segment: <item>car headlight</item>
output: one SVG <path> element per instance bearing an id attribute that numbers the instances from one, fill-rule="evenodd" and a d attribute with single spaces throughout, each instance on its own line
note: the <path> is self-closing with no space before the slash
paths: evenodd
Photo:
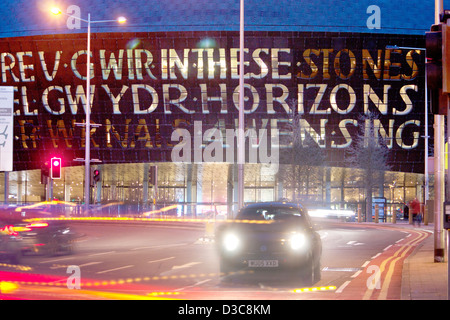
<path id="1" fill-rule="evenodd" d="M 234 251 L 238 249 L 240 245 L 240 240 L 238 236 L 236 234 L 232 233 L 227 233 L 223 238 L 223 247 L 228 251 Z"/>
<path id="2" fill-rule="evenodd" d="M 304 234 L 300 233 L 295 233 L 291 235 L 289 240 L 291 249 L 295 250 L 297 251 L 302 249 L 305 248 L 307 242 L 306 237 Z"/>

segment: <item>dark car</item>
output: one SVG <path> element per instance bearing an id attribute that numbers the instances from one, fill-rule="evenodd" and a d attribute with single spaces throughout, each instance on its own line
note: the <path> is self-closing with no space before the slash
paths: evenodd
<path id="1" fill-rule="evenodd" d="M 27 254 L 27 253 L 52 256 L 59 254 L 71 254 L 73 251 L 74 242 L 75 238 L 75 234 L 69 225 L 67 225 L 64 221 L 54 220 L 37 220 L 33 220 L 21 225 L 24 229 L 20 233 L 22 240 L 22 253 Z"/>
<path id="2" fill-rule="evenodd" d="M 216 242 L 220 260 L 221 273 L 228 273 L 249 268 L 253 270 L 276 270 L 291 271 L 296 275 L 301 275 L 301 278 L 311 284 L 320 280 L 320 265 L 322 250 L 322 245 L 320 236 L 315 230 L 306 209 L 302 205 L 283 202 L 269 202 L 249 205 L 241 209 L 234 221 L 220 225 L 216 232 Z"/>
<path id="3" fill-rule="evenodd" d="M 75 237 L 75 233 L 65 221 L 46 219 L 48 214 L 32 213 L 28 213 L 9 211 L 2 211 L 0 214 L 0 230 L 3 230 L 2 235 L 2 241 L 0 247 L 0 255 L 13 257 L 16 262 L 22 254 L 32 254 L 47 255 L 51 256 L 63 253 L 67 254 L 72 253 Z M 16 249 L 20 246 L 20 250 Z"/>
<path id="4" fill-rule="evenodd" d="M 22 249 L 22 239 L 18 231 L 14 230 L 14 226 L 4 221 L 0 221 L 0 261 L 4 261 L 9 262 L 13 264 L 19 264 L 21 260 L 22 254 L 21 247 Z"/>

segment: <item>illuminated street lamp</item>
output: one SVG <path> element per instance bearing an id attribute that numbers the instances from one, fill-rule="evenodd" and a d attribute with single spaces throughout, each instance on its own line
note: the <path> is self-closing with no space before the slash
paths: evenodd
<path id="1" fill-rule="evenodd" d="M 58 8 L 55 7 L 51 9 L 52 13 L 56 15 L 63 14 L 75 19 L 82 21 L 87 23 L 88 27 L 87 32 L 87 55 L 86 88 L 86 105 L 85 132 L 85 160 L 84 158 L 85 166 L 85 209 L 87 213 L 89 206 L 90 182 L 90 116 L 91 107 L 90 104 L 90 76 L 91 72 L 90 63 L 90 53 L 91 23 L 99 23 L 116 22 L 122 24 L 126 22 L 126 17 L 120 17 L 114 20 L 103 20 L 91 21 L 89 12 L 87 20 L 78 17 L 74 15 L 69 15 L 63 12 Z"/>

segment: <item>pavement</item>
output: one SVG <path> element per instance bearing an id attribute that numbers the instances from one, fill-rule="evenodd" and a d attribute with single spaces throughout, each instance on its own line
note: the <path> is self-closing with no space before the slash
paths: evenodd
<path id="1" fill-rule="evenodd" d="M 434 262 L 434 224 L 415 226 L 407 224 L 397 224 L 398 227 L 405 228 L 414 228 L 417 230 L 424 230 L 432 234 L 420 243 L 415 249 L 405 260 L 403 265 L 402 280 L 402 287 L 401 300 L 448 300 L 448 260 L 446 256 L 443 262 Z M 444 230 L 444 234 L 448 233 Z"/>

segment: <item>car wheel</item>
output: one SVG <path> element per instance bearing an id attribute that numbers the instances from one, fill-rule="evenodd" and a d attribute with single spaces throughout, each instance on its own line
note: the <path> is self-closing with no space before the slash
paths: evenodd
<path id="1" fill-rule="evenodd" d="M 224 259 L 220 259 L 220 268 L 219 273 L 220 271 L 220 276 L 225 276 L 229 274 L 229 273 L 233 271 L 233 269 L 228 262 L 227 263 Z"/>
<path id="2" fill-rule="evenodd" d="M 7 250 L 12 253 L 11 254 L 9 257 L 9 260 L 11 264 L 15 264 L 16 265 L 20 264 L 20 263 L 22 259 L 22 254 L 21 250 L 13 246 L 12 246 L 8 249 Z"/>
<path id="3" fill-rule="evenodd" d="M 314 281 L 315 283 L 321 280 L 321 266 L 320 261 L 316 263 L 314 269 Z"/>
<path id="4" fill-rule="evenodd" d="M 304 267 L 302 271 L 302 279 L 308 287 L 309 286 L 310 286 L 319 281 L 320 281 L 321 277 L 320 263 L 315 263 L 314 259 L 311 257 L 308 261 Z"/>
<path id="5" fill-rule="evenodd" d="M 73 254 L 75 249 L 74 247 L 74 243 L 71 241 L 70 240 L 67 244 L 66 250 L 66 254 L 69 255 Z"/>
<path id="6" fill-rule="evenodd" d="M 58 252 L 58 244 L 56 240 L 57 239 L 51 239 L 46 245 L 45 255 L 50 256 L 56 256 Z"/>
<path id="7" fill-rule="evenodd" d="M 10 260 L 11 264 L 19 265 L 21 262 L 22 258 L 22 254 L 20 250 L 16 250 L 16 252 L 11 256 Z"/>

